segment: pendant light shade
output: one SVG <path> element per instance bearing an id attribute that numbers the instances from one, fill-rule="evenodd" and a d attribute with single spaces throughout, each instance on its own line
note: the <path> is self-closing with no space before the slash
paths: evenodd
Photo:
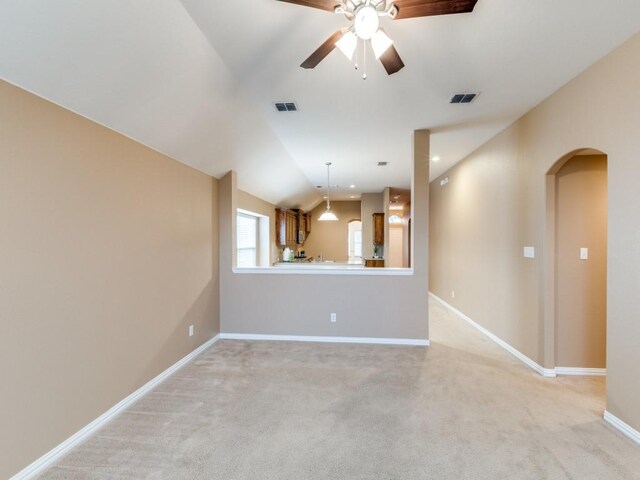
<path id="1" fill-rule="evenodd" d="M 338 219 L 334 213 L 329 210 L 327 210 L 321 214 L 318 220 L 321 221 L 337 221 Z"/>
<path id="2" fill-rule="evenodd" d="M 338 219 L 336 215 L 331 211 L 329 195 L 330 183 L 329 169 L 332 162 L 327 162 L 327 183 L 326 206 L 326 210 L 322 213 L 318 219 L 320 221 L 337 221 Z"/>

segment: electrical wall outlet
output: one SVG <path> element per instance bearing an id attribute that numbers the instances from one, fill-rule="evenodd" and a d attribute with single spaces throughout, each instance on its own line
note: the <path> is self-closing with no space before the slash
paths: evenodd
<path id="1" fill-rule="evenodd" d="M 455 291 L 452 290 L 451 293 L 451 297 L 454 298 L 455 298 Z"/>
<path id="2" fill-rule="evenodd" d="M 190 337 L 194 335 L 194 326 L 192 325 L 190 325 L 188 329 L 189 338 Z"/>
<path id="3" fill-rule="evenodd" d="M 337 314 L 335 313 L 331 313 L 330 318 L 331 322 L 334 323 L 337 321 Z"/>
<path id="4" fill-rule="evenodd" d="M 586 260 L 589 258 L 588 253 L 588 248 L 583 247 L 581 248 L 580 249 L 580 259 L 582 260 Z"/>

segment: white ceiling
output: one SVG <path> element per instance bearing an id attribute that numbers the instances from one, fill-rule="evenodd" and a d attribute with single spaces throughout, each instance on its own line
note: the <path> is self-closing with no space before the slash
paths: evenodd
<path id="1" fill-rule="evenodd" d="M 432 178 L 439 175 L 640 29 L 640 4 L 639 0 L 479 0 L 473 14 L 382 21 L 407 67 L 391 77 L 370 57 L 365 82 L 337 49 L 312 71 L 297 66 L 330 34 L 347 24 L 342 16 L 273 0 L 91 0 L 0 0 L 0 77 L 107 126 L 218 178 L 232 168 L 239 173 L 239 187 L 276 204 L 309 207 L 320 199 L 314 185 L 326 185 L 326 161 L 332 161 L 332 182 L 342 187 L 331 198 L 381 191 L 386 186 L 409 187 L 412 130 L 432 128 L 431 152 L 442 159 L 432 165 Z M 482 93 L 472 105 L 449 105 L 448 98 L 456 91 L 478 91 Z M 301 110 L 296 113 L 276 113 L 272 101 L 295 100 Z M 387 168 L 376 167 L 378 161 L 389 161 Z"/>

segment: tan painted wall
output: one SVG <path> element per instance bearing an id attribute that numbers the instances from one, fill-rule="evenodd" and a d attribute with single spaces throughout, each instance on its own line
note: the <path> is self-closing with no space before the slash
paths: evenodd
<path id="1" fill-rule="evenodd" d="M 602 155 L 573 156 L 556 174 L 556 361 L 556 365 L 565 367 L 606 368 L 606 285 L 607 243 L 607 157 Z M 580 260 L 580 247 L 588 247 L 588 260 Z"/>
<path id="2" fill-rule="evenodd" d="M 364 258 L 372 258 L 374 253 L 373 236 L 373 213 L 379 213 L 384 211 L 382 193 L 363 193 L 361 197 L 361 216 L 362 224 L 363 254 Z"/>
<path id="3" fill-rule="evenodd" d="M 218 211 L 213 204 L 217 181 L 105 128 L 10 85 L 0 81 L 0 377 L 2 381 L 0 407 L 0 478 L 7 478 L 37 459 L 214 335 L 219 331 L 218 311 L 217 222 Z M 195 337 L 187 337 L 189 324 L 195 325 Z"/>
<path id="4" fill-rule="evenodd" d="M 219 198 L 220 220 L 221 328 L 222 333 L 237 333 L 342 336 L 428 339 L 428 183 L 429 131 L 418 131 L 415 135 L 413 203 L 416 207 L 413 213 L 414 238 L 416 247 L 414 257 L 414 274 L 410 276 L 367 276 L 283 274 L 273 273 L 233 273 L 232 264 L 235 257 L 235 236 L 234 213 L 237 203 L 235 172 L 231 172 L 220 180 Z M 337 312 L 338 321 L 334 324 L 329 321 L 331 312 Z M 251 301 L 246 301 L 248 292 L 251 292 Z"/>
<path id="5" fill-rule="evenodd" d="M 237 191 L 238 197 L 237 208 L 246 210 L 269 217 L 269 253 L 270 265 L 274 262 L 277 257 L 278 253 L 275 236 L 276 229 L 275 225 L 276 221 L 276 217 L 275 212 L 276 206 L 250 194 L 241 190 Z"/>
<path id="6" fill-rule="evenodd" d="M 640 137 L 636 132 L 640 121 L 640 97 L 619 94 L 635 90 L 640 82 L 640 35 L 637 35 L 572 81 L 447 173 L 450 179 L 449 187 L 439 187 L 439 178 L 432 183 L 431 265 L 430 282 L 434 292 L 536 361 L 550 368 L 555 364 L 552 342 L 554 327 L 549 320 L 549 296 L 546 292 L 548 266 L 545 262 L 546 174 L 560 158 L 578 149 L 593 148 L 608 154 L 609 201 L 608 206 L 607 366 L 607 409 L 635 428 L 640 430 L 640 383 L 637 379 L 637 367 L 640 363 L 640 296 L 637 292 L 640 281 Z M 523 259 L 522 249 L 526 244 L 536 248 L 536 259 Z M 455 288 L 456 299 L 450 298 Z"/>
<path id="7" fill-rule="evenodd" d="M 326 206 L 323 202 L 311 211 L 312 219 L 312 229 L 303 247 L 307 257 L 313 257 L 317 259 L 318 255 L 323 255 L 324 260 L 332 260 L 340 262 L 344 262 L 348 261 L 348 221 L 360 219 L 361 215 L 361 201 L 331 201 L 331 208 L 338 218 L 338 221 L 332 222 L 318 221 L 319 217 L 326 210 Z"/>

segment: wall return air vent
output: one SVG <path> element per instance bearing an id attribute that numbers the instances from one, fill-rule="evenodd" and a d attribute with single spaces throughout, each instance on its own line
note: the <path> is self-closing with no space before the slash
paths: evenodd
<path id="1" fill-rule="evenodd" d="M 468 104 L 473 102 L 477 97 L 480 93 L 474 93 L 468 92 L 470 93 L 457 93 L 452 96 L 449 103 L 454 104 Z"/>
<path id="2" fill-rule="evenodd" d="M 274 102 L 275 107 L 278 112 L 294 112 L 299 111 L 295 102 Z"/>

